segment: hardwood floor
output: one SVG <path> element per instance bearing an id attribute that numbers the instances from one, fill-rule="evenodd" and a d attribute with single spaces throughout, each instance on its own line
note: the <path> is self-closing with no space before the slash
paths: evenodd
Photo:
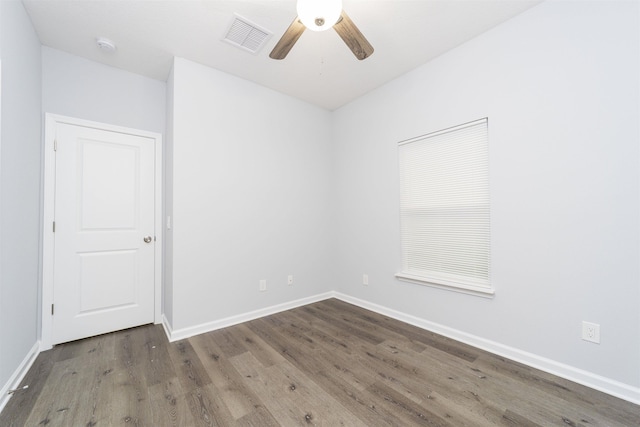
<path id="1" fill-rule="evenodd" d="M 640 406 L 610 396 L 332 298 L 331 299 L 169 344 L 160 326 L 150 325 L 60 345 L 40 355 L 22 383 L 30 387 L 17 392 L 0 415 L 0 426 L 108 426 L 115 425 L 156 426 L 386 426 L 430 425 L 434 426 L 640 426 Z"/>

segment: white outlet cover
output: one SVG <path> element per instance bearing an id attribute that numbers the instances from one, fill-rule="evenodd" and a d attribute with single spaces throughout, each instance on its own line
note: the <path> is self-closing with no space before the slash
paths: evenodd
<path id="1" fill-rule="evenodd" d="M 600 342 L 600 325 L 594 323 L 583 321 L 582 324 L 582 338 L 583 340 L 599 344 Z"/>

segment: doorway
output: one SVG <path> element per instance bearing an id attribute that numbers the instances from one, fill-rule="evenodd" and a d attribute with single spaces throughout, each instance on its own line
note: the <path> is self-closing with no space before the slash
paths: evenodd
<path id="1" fill-rule="evenodd" d="M 48 114 L 45 120 L 45 166 L 43 242 L 42 350 L 61 343 L 143 324 L 161 322 L 160 290 L 161 286 L 161 138 L 160 134 Z"/>

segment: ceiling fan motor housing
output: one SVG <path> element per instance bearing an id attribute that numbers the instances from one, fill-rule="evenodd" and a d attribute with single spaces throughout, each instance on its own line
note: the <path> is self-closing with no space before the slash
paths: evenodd
<path id="1" fill-rule="evenodd" d="M 316 31 L 320 31 L 333 27 L 336 32 L 349 48 L 358 60 L 362 60 L 370 56 L 374 50 L 372 46 L 345 12 L 342 8 L 341 0 L 298 0 L 298 17 L 296 17 L 287 29 L 269 55 L 272 59 L 281 60 L 285 58 L 296 42 L 307 28 Z M 322 9 L 308 8 L 316 4 L 326 5 L 332 3 L 338 5 L 336 16 L 328 20 L 327 15 L 322 13 Z"/>
<path id="2" fill-rule="evenodd" d="M 323 31 L 332 27 L 338 20 L 342 11 L 342 0 L 297 0 L 297 8 L 298 16 L 302 23 L 309 29 L 313 31 Z"/>

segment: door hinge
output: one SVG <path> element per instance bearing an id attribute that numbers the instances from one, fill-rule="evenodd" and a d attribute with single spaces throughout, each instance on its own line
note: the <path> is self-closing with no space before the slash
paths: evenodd
<path id="1" fill-rule="evenodd" d="M 51 315 L 54 315 L 54 304 L 51 304 Z"/>
<path id="2" fill-rule="evenodd" d="M 55 234 L 56 226 L 55 221 L 53 221 L 53 225 L 52 229 Z"/>
<path id="3" fill-rule="evenodd" d="M 54 147 L 53 145 L 54 151 L 57 151 L 57 139 L 54 139 Z"/>

